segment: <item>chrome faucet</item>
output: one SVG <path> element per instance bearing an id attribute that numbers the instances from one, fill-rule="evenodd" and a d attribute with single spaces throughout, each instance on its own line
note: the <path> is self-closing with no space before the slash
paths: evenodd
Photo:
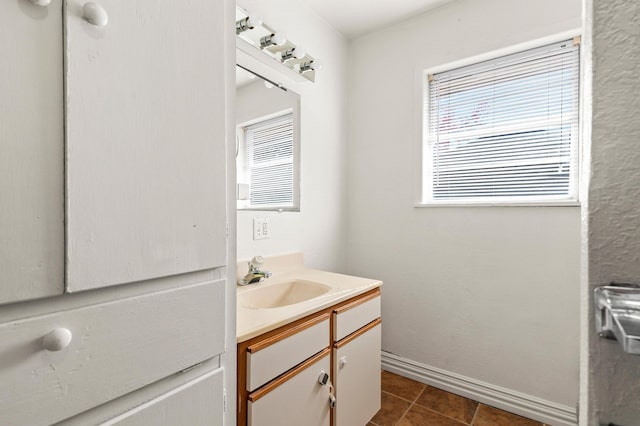
<path id="1" fill-rule="evenodd" d="M 238 285 L 243 286 L 250 284 L 255 283 L 261 282 L 270 277 L 272 273 L 268 271 L 264 271 L 260 270 L 261 267 L 264 261 L 262 256 L 255 256 L 248 262 L 249 270 L 247 274 L 242 278 L 238 280 Z"/>

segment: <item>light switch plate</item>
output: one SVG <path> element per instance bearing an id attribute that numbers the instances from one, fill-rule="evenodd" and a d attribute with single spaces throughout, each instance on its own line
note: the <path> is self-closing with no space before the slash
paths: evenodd
<path id="1" fill-rule="evenodd" d="M 257 240 L 269 238 L 269 223 L 267 218 L 254 218 L 253 223 L 253 240 Z"/>
<path id="2" fill-rule="evenodd" d="M 249 200 L 250 198 L 250 185 L 248 184 L 242 183 L 238 183 L 237 186 L 237 200 Z"/>

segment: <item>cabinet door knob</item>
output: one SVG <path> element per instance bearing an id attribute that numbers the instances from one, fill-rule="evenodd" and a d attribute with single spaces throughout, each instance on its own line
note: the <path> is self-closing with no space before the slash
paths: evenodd
<path id="1" fill-rule="evenodd" d="M 28 0 L 32 3 L 37 6 L 40 6 L 45 7 L 49 5 L 51 1 L 52 0 Z"/>
<path id="2" fill-rule="evenodd" d="M 84 4 L 83 9 L 83 19 L 87 22 L 95 26 L 102 27 L 106 26 L 108 23 L 108 16 L 104 8 L 98 4 L 93 2 L 89 2 Z"/>
<path id="3" fill-rule="evenodd" d="M 339 368 L 344 368 L 344 367 L 348 362 L 348 360 L 346 356 L 344 356 L 339 359 Z"/>
<path id="4" fill-rule="evenodd" d="M 43 339 L 43 348 L 49 351 L 59 351 L 67 347 L 70 343 L 72 339 L 72 335 L 71 331 L 65 328 L 57 328 L 45 335 Z"/>
<path id="5" fill-rule="evenodd" d="M 329 381 L 329 375 L 323 370 L 322 369 L 318 378 L 318 382 L 323 386 L 325 386 Z"/>

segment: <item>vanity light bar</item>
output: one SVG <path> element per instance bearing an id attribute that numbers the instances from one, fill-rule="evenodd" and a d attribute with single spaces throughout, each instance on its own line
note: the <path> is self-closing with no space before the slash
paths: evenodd
<path id="1" fill-rule="evenodd" d="M 320 63 L 312 56 L 308 54 L 304 48 L 297 46 L 289 40 L 281 33 L 275 30 L 258 18 L 236 5 L 236 34 L 238 38 L 263 54 L 277 61 L 277 64 L 270 64 L 276 69 L 279 67 L 284 66 L 298 75 L 304 78 L 301 80 L 315 81 L 315 72 L 321 68 Z M 243 45 L 239 41 L 238 46 Z"/>

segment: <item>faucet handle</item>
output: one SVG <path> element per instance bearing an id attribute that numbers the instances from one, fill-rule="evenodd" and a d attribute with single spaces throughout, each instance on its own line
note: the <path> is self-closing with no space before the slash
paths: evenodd
<path id="1" fill-rule="evenodd" d="M 264 260 L 262 256 L 254 256 L 249 263 L 250 270 L 257 270 L 261 267 L 264 262 Z"/>

